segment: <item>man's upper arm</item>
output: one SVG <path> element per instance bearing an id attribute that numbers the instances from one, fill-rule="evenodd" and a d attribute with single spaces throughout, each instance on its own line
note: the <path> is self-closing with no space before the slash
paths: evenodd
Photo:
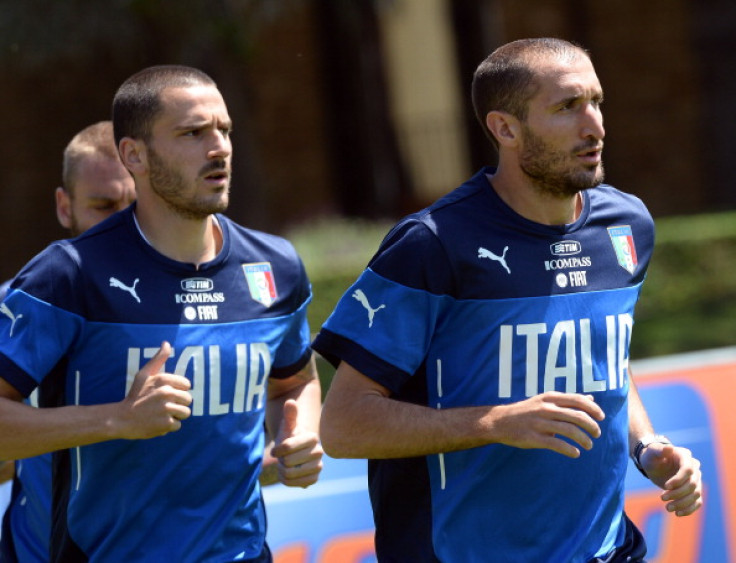
<path id="1" fill-rule="evenodd" d="M 16 401 L 22 401 L 23 397 L 21 393 L 14 387 L 1 377 L 0 380 L 0 397 L 10 399 Z"/>
<path id="2" fill-rule="evenodd" d="M 330 393 L 340 399 L 365 395 L 376 395 L 387 397 L 391 396 L 391 391 L 387 388 L 364 374 L 343 360 L 337 369 L 330 388 Z"/>

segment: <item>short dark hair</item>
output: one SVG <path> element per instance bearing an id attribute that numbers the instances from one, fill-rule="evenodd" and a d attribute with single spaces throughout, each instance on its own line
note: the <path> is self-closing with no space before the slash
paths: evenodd
<path id="1" fill-rule="evenodd" d="M 216 87 L 214 80 L 204 72 L 195 68 L 178 65 L 158 65 L 141 70 L 126 80 L 118 89 L 113 99 L 112 115 L 115 143 L 119 146 L 120 140 L 125 137 L 129 137 L 146 141 L 150 139 L 152 125 L 161 108 L 160 95 L 163 90 L 168 88 L 187 87 L 201 85 L 211 85 Z"/>
<path id="2" fill-rule="evenodd" d="M 479 65 L 474 74 L 472 85 L 472 101 L 475 113 L 485 133 L 497 149 L 498 143 L 486 125 L 486 115 L 492 111 L 501 111 L 511 114 L 522 121 L 526 119 L 529 100 L 537 93 L 539 86 L 535 79 L 538 73 L 538 63 L 545 58 L 554 57 L 560 59 L 572 60 L 582 55 L 589 58 L 587 51 L 578 45 L 565 40 L 554 38 L 532 38 L 513 41 L 496 49 Z"/>
<path id="3" fill-rule="evenodd" d="M 119 155 L 113 139 L 113 129 L 111 121 L 102 121 L 86 127 L 75 135 L 68 144 L 63 152 L 62 175 L 62 186 L 73 198 L 73 193 L 80 167 L 85 160 L 92 158 L 107 159 L 119 161 Z"/>

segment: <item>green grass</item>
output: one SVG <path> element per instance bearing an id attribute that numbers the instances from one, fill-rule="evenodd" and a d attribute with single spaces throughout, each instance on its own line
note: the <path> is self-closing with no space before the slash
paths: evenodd
<path id="1" fill-rule="evenodd" d="M 736 333 L 736 212 L 666 218 L 657 221 L 657 239 L 654 255 L 638 307 L 631 351 L 632 357 L 639 358 L 734 345 Z"/>
<path id="2" fill-rule="evenodd" d="M 313 286 L 314 298 L 308 313 L 311 329 L 316 332 L 331 313 L 339 299 L 360 274 L 377 249 L 381 241 L 394 222 L 373 222 L 337 218 L 328 220 L 327 219 L 293 228 L 284 234 L 294 245 L 302 259 Z"/>

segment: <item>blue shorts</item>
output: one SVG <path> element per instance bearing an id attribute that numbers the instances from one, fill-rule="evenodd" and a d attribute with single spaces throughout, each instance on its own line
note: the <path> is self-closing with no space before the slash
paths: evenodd
<path id="1" fill-rule="evenodd" d="M 624 519 L 626 528 L 624 540 L 623 544 L 615 549 L 604 557 L 598 557 L 593 559 L 588 563 L 646 563 L 645 557 L 647 552 L 646 543 L 642 534 L 624 513 Z"/>

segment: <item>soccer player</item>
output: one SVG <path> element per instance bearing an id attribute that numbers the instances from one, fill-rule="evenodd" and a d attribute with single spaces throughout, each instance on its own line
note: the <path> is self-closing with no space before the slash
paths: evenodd
<path id="1" fill-rule="evenodd" d="M 114 141 L 111 121 L 102 121 L 84 128 L 72 138 L 63 152 L 62 173 L 62 186 L 56 188 L 55 194 L 57 218 L 60 224 L 68 230 L 71 236 L 77 236 L 116 212 L 126 208 L 136 197 L 132 178 L 121 162 Z M 10 563 L 15 561 L 44 563 L 49 560 L 48 546 L 50 530 L 51 494 L 51 453 L 18 461 L 14 484 L 12 500 L 5 513 L 3 524 L 3 532 L 0 536 L 0 560 Z M 37 393 L 32 393 L 30 402 L 37 407 Z M 11 471 L 14 463 L 8 460 L 7 466 Z M 4 286 L 1 291 L 3 297 L 8 289 Z"/>
<path id="2" fill-rule="evenodd" d="M 229 200 L 232 152 L 230 116 L 214 80 L 199 70 L 181 66 L 155 66 L 138 72 L 121 85 L 113 101 L 114 132 L 121 159 L 135 181 L 137 203 L 75 239 L 53 244 L 30 262 L 12 282 L 0 327 L 0 459 L 23 458 L 54 450 L 54 504 L 50 559 L 57 561 L 271 561 L 265 538 L 265 515 L 258 482 L 264 439 L 264 418 L 275 440 L 273 454 L 279 461 L 279 477 L 285 485 L 304 487 L 315 483 L 321 470 L 322 450 L 317 436 L 320 390 L 309 342 L 306 308 L 312 296 L 304 268 L 292 246 L 281 238 L 241 227 L 223 215 Z M 49 390 L 47 408 L 31 409 L 20 401 L 40 384 Z"/>
<path id="3" fill-rule="evenodd" d="M 312 345 L 338 367 L 324 405 L 321 429 L 324 448 L 333 457 L 369 458 L 369 487 L 376 525 L 376 549 L 379 561 L 609 562 L 642 561 L 647 549 L 641 534 L 624 514 L 624 478 L 630 453 L 644 474 L 662 488 L 667 510 L 684 517 L 702 506 L 699 463 L 689 451 L 654 433 L 628 370 L 628 353 L 635 306 L 654 244 L 653 220 L 640 200 L 603 184 L 602 88 L 586 51 L 557 38 L 514 41 L 495 50 L 477 69 L 471 90 L 479 121 L 500 154 L 497 168 L 486 168 L 433 205 L 400 221 L 388 234 L 365 271 L 343 297 Z"/>

